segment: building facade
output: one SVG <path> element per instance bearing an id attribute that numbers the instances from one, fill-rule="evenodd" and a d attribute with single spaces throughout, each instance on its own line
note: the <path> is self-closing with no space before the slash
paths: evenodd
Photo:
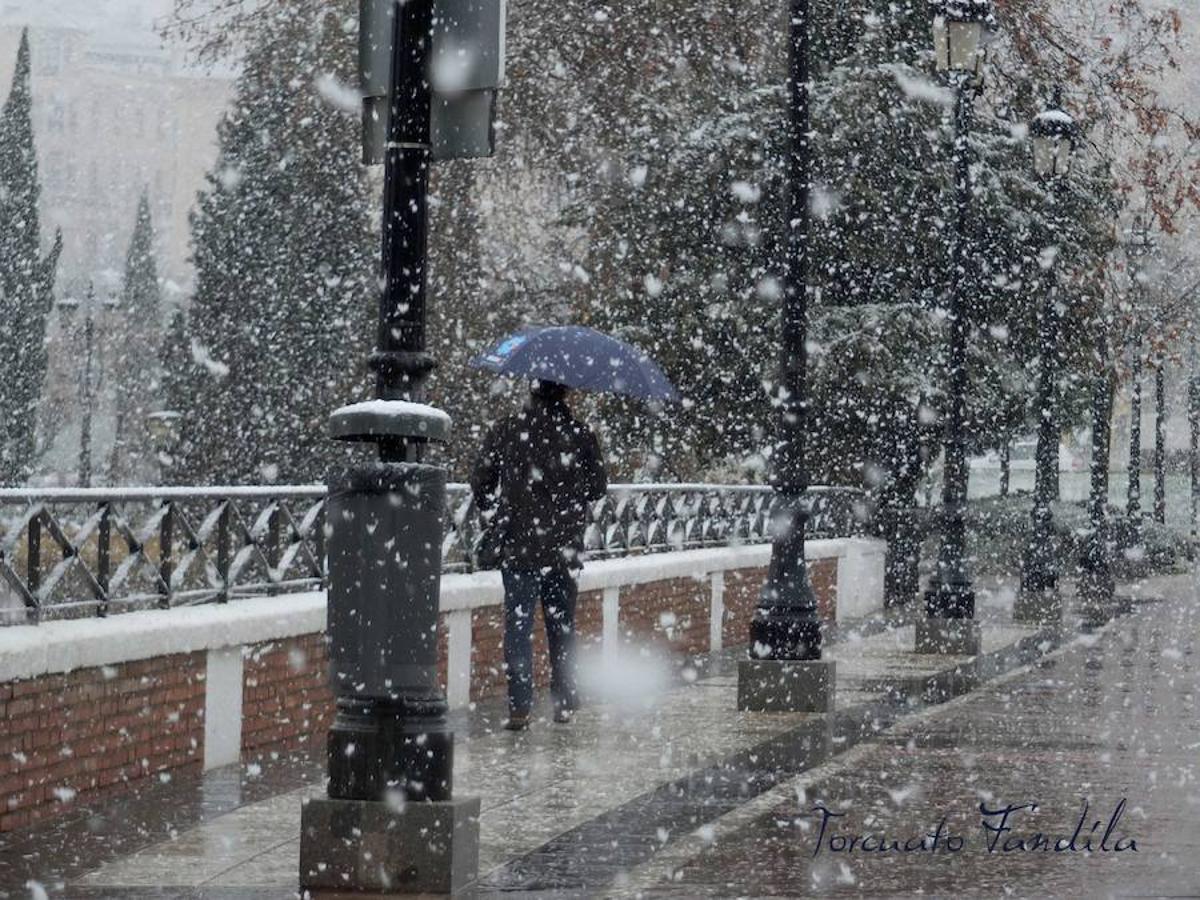
<path id="1" fill-rule="evenodd" d="M 169 0 L 62 0 L 50 4 L 28 0 L 0 0 L 0 90 L 7 92 L 22 30 L 30 29 L 35 134 L 43 190 L 41 200 L 43 231 L 47 238 L 59 227 L 65 240 L 57 293 L 67 296 L 80 296 L 90 280 L 100 293 L 117 291 L 140 192 L 148 190 L 157 237 L 157 251 L 166 304 L 182 301 L 190 287 L 188 213 L 216 152 L 216 127 L 230 95 L 231 80 L 227 73 L 211 74 L 188 64 L 183 48 L 165 46 L 158 32 L 170 7 Z"/>

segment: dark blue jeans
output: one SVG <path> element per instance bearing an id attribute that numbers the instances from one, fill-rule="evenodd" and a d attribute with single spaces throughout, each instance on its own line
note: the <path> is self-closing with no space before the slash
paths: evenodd
<path id="1" fill-rule="evenodd" d="M 521 712 L 531 710 L 533 698 L 532 628 L 535 610 L 540 601 L 543 610 L 551 664 L 551 692 L 556 708 L 574 709 L 578 704 L 575 676 L 575 610 L 578 584 L 566 569 L 518 570 L 502 567 L 502 575 L 505 591 L 505 628 L 504 649 L 510 710 Z"/>

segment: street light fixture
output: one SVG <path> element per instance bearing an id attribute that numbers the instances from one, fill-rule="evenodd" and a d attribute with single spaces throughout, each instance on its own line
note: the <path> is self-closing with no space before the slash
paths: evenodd
<path id="1" fill-rule="evenodd" d="M 1020 589 L 1014 608 L 1014 618 L 1020 621 L 1054 621 L 1061 618 L 1061 600 L 1058 590 L 1058 570 L 1053 535 L 1053 517 L 1051 505 L 1058 462 L 1059 437 L 1054 406 L 1055 383 L 1057 376 L 1059 319 L 1057 281 L 1052 271 L 1039 324 L 1038 438 L 1037 442 L 1032 527 L 1024 558 Z M 1031 127 L 1034 169 L 1051 190 L 1051 208 L 1049 213 L 1048 244 L 1058 244 L 1061 227 L 1061 206 L 1078 136 L 1078 127 L 1073 118 L 1062 109 L 1060 90 L 1056 89 L 1052 106 L 1035 117 Z"/>
<path id="2" fill-rule="evenodd" d="M 978 81 L 982 81 L 983 69 L 986 58 L 986 46 L 993 17 L 991 0 L 933 0 L 934 16 L 932 26 L 935 61 L 938 71 L 945 73 L 964 73 Z"/>
<path id="3" fill-rule="evenodd" d="M 969 135 L 973 96 L 982 86 L 982 67 L 988 32 L 993 19 L 991 0 L 935 0 L 932 5 L 934 52 L 939 70 L 945 72 L 956 93 L 954 159 L 955 216 L 950 271 L 956 280 L 949 290 L 949 335 L 948 362 L 950 382 L 945 428 L 941 544 L 936 570 L 925 599 L 927 616 L 916 622 L 916 652 L 976 655 L 980 652 L 980 630 L 975 618 L 975 596 L 966 559 L 965 511 L 969 473 L 966 452 L 965 420 L 968 385 L 966 361 L 968 326 L 961 275 L 968 268 L 966 246 L 970 205 Z"/>
<path id="4" fill-rule="evenodd" d="M 1075 149 L 1077 145 L 1079 129 L 1074 119 L 1061 108 L 1061 91 L 1056 88 L 1053 106 L 1037 115 L 1034 119 L 1031 128 L 1034 167 L 1037 175 L 1045 179 L 1062 179 L 1069 175 Z M 1057 185 L 1062 183 L 1056 180 L 1051 183 Z"/>

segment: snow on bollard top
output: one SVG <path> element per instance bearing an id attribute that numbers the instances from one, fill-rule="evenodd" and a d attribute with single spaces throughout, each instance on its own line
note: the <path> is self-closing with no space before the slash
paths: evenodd
<path id="1" fill-rule="evenodd" d="M 330 434 L 335 439 L 353 441 L 369 441 L 384 437 L 403 437 L 429 441 L 446 442 L 450 436 L 451 417 L 444 411 L 426 404 L 400 400 L 387 400 L 377 399 L 348 405 L 338 409 L 330 416 Z"/>

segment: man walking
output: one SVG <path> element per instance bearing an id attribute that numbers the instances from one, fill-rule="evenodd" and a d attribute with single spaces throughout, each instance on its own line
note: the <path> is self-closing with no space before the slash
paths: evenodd
<path id="1" fill-rule="evenodd" d="M 493 510 L 488 540 L 500 563 L 505 592 L 505 631 L 504 646 L 509 705 L 508 730 L 522 730 L 528 727 L 533 699 L 532 623 L 537 604 L 542 606 L 551 660 L 551 686 L 556 722 L 568 722 L 578 703 L 575 675 L 574 634 L 577 587 L 574 572 L 583 566 L 580 558 L 590 502 L 603 497 L 607 484 L 598 442 L 588 427 L 574 418 L 566 402 L 568 388 L 553 382 L 535 381 L 527 404 L 521 412 L 498 423 L 487 436 L 471 477 L 471 488 L 479 511 Z"/>

